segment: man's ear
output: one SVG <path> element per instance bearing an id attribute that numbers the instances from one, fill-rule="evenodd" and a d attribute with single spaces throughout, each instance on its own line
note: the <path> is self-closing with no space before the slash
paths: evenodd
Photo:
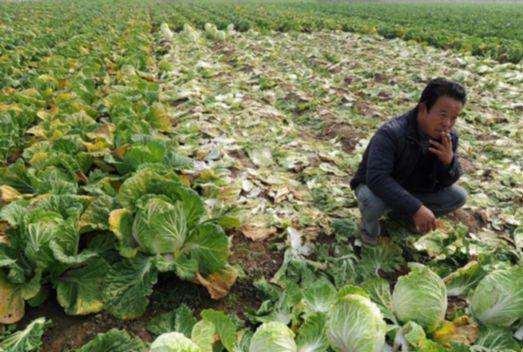
<path id="1" fill-rule="evenodd" d="M 420 104 L 419 102 L 419 107 L 418 111 L 422 116 L 426 115 L 428 111 L 427 112 L 427 107 L 425 102 L 421 102 Z"/>

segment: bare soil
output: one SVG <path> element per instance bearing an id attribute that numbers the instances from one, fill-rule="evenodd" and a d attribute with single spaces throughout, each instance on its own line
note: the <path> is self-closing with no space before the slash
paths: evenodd
<path id="1" fill-rule="evenodd" d="M 350 152 L 354 150 L 355 147 L 358 142 L 358 140 L 362 138 L 362 134 L 356 130 L 348 124 L 339 121 L 334 113 L 329 112 L 325 112 L 320 115 L 323 120 L 323 127 L 322 136 L 330 139 L 331 138 L 338 137 L 342 145 L 342 149 L 346 152 Z"/>
<path id="2" fill-rule="evenodd" d="M 478 213 L 474 212 L 470 210 L 462 209 L 458 209 L 453 212 L 446 215 L 447 218 L 456 222 L 460 222 L 467 226 L 470 232 L 476 233 L 482 229 L 486 224 Z"/>

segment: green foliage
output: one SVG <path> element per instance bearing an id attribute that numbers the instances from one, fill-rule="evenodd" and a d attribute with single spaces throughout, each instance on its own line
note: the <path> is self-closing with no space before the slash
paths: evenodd
<path id="1" fill-rule="evenodd" d="M 0 341 L 0 351 L 13 352 L 34 352 L 39 351 L 42 343 L 41 339 L 45 330 L 51 323 L 42 317 L 33 321 L 23 330 L 18 331 L 8 336 Z"/>
<path id="2" fill-rule="evenodd" d="M 175 332 L 161 334 L 151 345 L 150 352 L 201 352 L 202 350 L 194 343 L 188 338 L 183 335 L 183 334 Z"/>
<path id="3" fill-rule="evenodd" d="M 295 334 L 284 324 L 279 322 L 269 322 L 261 325 L 256 331 L 252 337 L 249 352 L 261 352 L 265 351 L 284 352 L 297 352 L 297 347 L 294 338 Z"/>
<path id="4" fill-rule="evenodd" d="M 133 339 L 127 332 L 117 329 L 113 329 L 108 332 L 99 334 L 92 340 L 75 351 L 78 352 L 144 352 L 148 350 L 145 345 L 139 338 Z"/>
<path id="5" fill-rule="evenodd" d="M 523 317 L 523 285 L 521 285 L 523 278 L 523 267 L 519 266 L 504 270 L 494 270 L 483 278 L 479 283 L 470 298 L 470 307 L 473 314 L 478 320 L 485 324 L 508 327 Z"/>
<path id="6" fill-rule="evenodd" d="M 327 337 L 333 350 L 338 352 L 347 351 L 357 351 L 368 352 L 379 351 L 383 349 L 385 341 L 386 326 L 379 308 L 367 298 L 358 294 L 347 294 L 340 298 L 329 312 L 326 325 Z"/>
<path id="7" fill-rule="evenodd" d="M 420 264 L 411 264 L 411 271 L 408 275 L 399 277 L 392 294 L 392 308 L 399 321 L 403 322 L 414 321 L 428 331 L 434 330 L 444 318 L 447 307 L 447 293 L 443 280 L 428 268 Z"/>
<path id="8" fill-rule="evenodd" d="M 157 336 L 170 332 L 178 332 L 183 334 L 187 337 L 190 337 L 193 326 L 196 324 L 197 320 L 194 318 L 192 310 L 186 305 L 182 303 L 176 310 L 156 316 L 151 320 L 147 326 L 148 331 Z"/>
<path id="9" fill-rule="evenodd" d="M 106 309 L 113 315 L 121 319 L 132 319 L 141 316 L 145 311 L 148 304 L 148 297 L 152 292 L 153 287 L 157 280 L 157 272 L 155 268 L 152 264 L 150 258 L 141 256 L 133 259 L 122 260 L 111 267 L 105 279 L 103 289 L 104 302 L 106 302 Z"/>

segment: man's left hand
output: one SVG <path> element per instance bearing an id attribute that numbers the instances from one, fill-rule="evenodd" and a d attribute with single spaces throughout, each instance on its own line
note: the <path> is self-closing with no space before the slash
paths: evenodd
<path id="1" fill-rule="evenodd" d="M 441 134 L 441 142 L 436 141 L 432 139 L 429 141 L 432 146 L 428 148 L 432 153 L 436 154 L 445 167 L 449 167 L 453 159 L 453 155 L 452 144 L 450 134 L 451 133 L 443 132 Z"/>

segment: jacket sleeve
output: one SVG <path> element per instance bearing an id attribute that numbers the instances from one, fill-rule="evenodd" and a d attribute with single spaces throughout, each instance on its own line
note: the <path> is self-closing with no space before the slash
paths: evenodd
<path id="1" fill-rule="evenodd" d="M 366 183 L 370 190 L 383 200 L 390 208 L 403 214 L 411 218 L 417 210 L 421 207 L 422 203 L 395 180 L 392 177 L 394 166 L 396 144 L 393 137 L 386 130 L 378 129 L 369 146 L 369 152 L 367 162 L 366 179 Z"/>
<path id="2" fill-rule="evenodd" d="M 456 133 L 452 140 L 453 146 L 453 159 L 451 163 L 448 167 L 445 167 L 442 162 L 438 158 L 437 169 L 437 177 L 439 184 L 446 187 L 451 185 L 457 181 L 460 177 L 462 172 L 461 171 L 461 167 L 458 156 L 457 152 L 458 140 L 458 136 Z"/>

